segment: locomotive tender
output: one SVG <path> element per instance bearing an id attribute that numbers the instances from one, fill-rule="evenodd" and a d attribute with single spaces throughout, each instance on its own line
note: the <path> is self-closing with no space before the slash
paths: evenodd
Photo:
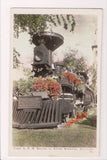
<path id="1" fill-rule="evenodd" d="M 32 71 L 34 72 L 34 77 L 40 77 L 38 76 L 45 77 L 50 76 L 57 75 L 56 77 L 59 83 L 61 84 L 62 88 L 62 93 L 59 99 L 55 100 L 49 97 L 46 91 L 32 91 L 30 95 L 23 96 L 19 96 L 18 99 L 13 101 L 13 127 L 18 128 L 32 128 L 36 129 L 43 128 L 50 128 L 57 127 L 57 125 L 61 123 L 66 121 L 67 116 L 71 117 L 75 116 L 74 112 L 75 108 L 75 104 L 77 107 L 81 106 L 81 107 L 85 106 L 86 107 L 91 106 L 91 104 L 94 100 L 94 96 L 93 93 L 89 87 L 86 84 L 84 93 L 80 92 L 76 93 L 73 86 L 68 80 L 64 79 L 62 80 L 60 76 L 61 71 L 63 64 L 59 63 L 55 64 L 53 64 L 52 59 L 52 52 L 56 49 L 61 45 L 63 44 L 64 40 L 64 38 L 60 35 L 56 33 L 50 32 L 41 32 L 39 33 L 34 35 L 32 41 L 36 46 L 34 49 L 34 55 L 32 67 Z M 79 103 L 77 104 L 76 105 L 77 99 L 79 99 Z"/>

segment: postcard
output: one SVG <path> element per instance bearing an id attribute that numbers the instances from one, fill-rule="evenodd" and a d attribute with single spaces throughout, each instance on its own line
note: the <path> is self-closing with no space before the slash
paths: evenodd
<path id="1" fill-rule="evenodd" d="M 44 157 L 95 157 L 99 156 L 100 136 L 99 137 L 100 125 L 100 89 L 101 47 L 102 25 L 102 9 L 68 9 L 32 8 L 11 8 L 11 18 L 10 27 L 11 31 L 10 50 L 11 55 L 10 62 L 10 83 L 9 126 L 9 144 L 8 148 L 9 152 L 9 156 Z"/>

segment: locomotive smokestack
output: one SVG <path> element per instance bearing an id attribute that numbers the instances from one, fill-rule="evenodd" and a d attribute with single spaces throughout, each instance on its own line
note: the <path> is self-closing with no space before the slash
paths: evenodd
<path id="1" fill-rule="evenodd" d="M 63 44 L 64 38 L 60 35 L 56 33 L 50 32 L 42 32 L 38 34 L 36 34 L 34 35 L 32 41 L 36 46 L 34 50 L 34 55 L 33 62 L 32 67 L 33 65 L 33 70 L 35 74 L 35 76 L 45 76 L 51 74 L 52 74 L 52 72 L 53 68 L 54 68 L 52 64 L 53 64 L 52 57 L 52 52 L 58 48 L 59 46 Z"/>

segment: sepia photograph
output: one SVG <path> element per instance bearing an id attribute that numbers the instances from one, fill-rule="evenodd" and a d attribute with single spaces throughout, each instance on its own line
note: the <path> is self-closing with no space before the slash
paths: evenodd
<path id="1" fill-rule="evenodd" d="M 87 156 L 87 150 L 89 155 L 99 155 L 99 138 L 100 118 L 99 114 L 100 110 L 100 72 L 101 46 L 102 24 L 102 9 L 27 9 L 15 8 L 11 10 L 11 44 L 10 48 L 11 52 L 10 67 L 10 102 L 9 111 L 11 115 L 9 120 L 11 125 L 9 127 L 9 146 L 10 156 L 15 154 L 14 150 L 17 150 L 15 155 L 23 155 L 23 149 L 25 148 L 26 152 L 32 150 L 34 156 L 40 155 L 57 156 L 77 156 L 77 152 L 83 152 L 80 157 Z M 52 153 L 46 152 L 50 150 Z M 57 154 L 57 150 L 61 151 Z M 17 152 L 21 150 L 20 154 Z"/>

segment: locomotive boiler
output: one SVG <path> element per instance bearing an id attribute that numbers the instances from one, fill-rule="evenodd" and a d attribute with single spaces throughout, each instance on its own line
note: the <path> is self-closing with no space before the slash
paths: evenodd
<path id="1" fill-rule="evenodd" d="M 87 109 L 94 101 L 94 96 L 92 91 L 86 84 L 84 92 L 79 91 L 75 90 L 75 88 L 72 83 L 70 83 L 67 79 L 61 78 L 61 73 L 63 69 L 63 63 L 57 63 L 53 64 L 52 57 L 52 55 L 53 51 L 62 45 L 64 41 L 64 38 L 60 35 L 56 33 L 50 32 L 40 32 L 42 33 L 35 34 L 33 37 L 32 41 L 36 46 L 34 49 L 34 54 L 32 68 L 32 72 L 34 73 L 34 77 L 52 77 L 58 81 L 61 86 L 62 90 L 62 92 L 58 100 L 54 99 L 53 99 L 48 95 L 46 91 L 36 91 L 32 90 L 32 92 L 28 95 L 22 95 L 24 96 L 19 95 L 17 99 L 13 101 L 13 127 L 18 128 L 32 128 L 36 129 L 43 128 L 52 128 L 57 127 L 57 125 L 62 123 L 66 121 L 66 117 L 68 116 L 70 117 L 74 117 L 75 115 L 73 111 L 75 110 L 75 105 L 80 108 L 80 106 L 85 109 Z M 79 99 L 79 103 L 77 104 L 76 105 L 77 99 Z M 86 79 L 87 80 L 86 76 L 82 76 Z"/>

